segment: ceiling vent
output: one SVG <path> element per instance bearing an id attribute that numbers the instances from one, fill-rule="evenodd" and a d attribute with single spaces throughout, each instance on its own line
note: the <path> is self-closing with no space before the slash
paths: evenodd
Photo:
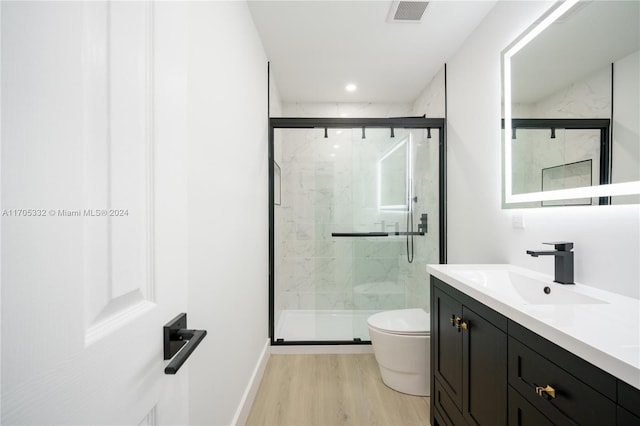
<path id="1" fill-rule="evenodd" d="M 419 23 L 422 19 L 429 2 L 427 1 L 393 1 L 388 17 L 387 22 L 394 23 Z"/>

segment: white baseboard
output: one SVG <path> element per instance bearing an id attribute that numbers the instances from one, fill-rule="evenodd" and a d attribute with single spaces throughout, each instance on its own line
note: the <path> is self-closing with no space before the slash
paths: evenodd
<path id="1" fill-rule="evenodd" d="M 254 401 L 266 368 L 271 351 L 270 340 L 267 339 L 266 343 L 255 367 L 250 380 L 244 393 L 231 425 L 241 426 L 245 425 L 248 419 L 252 405 Z"/>

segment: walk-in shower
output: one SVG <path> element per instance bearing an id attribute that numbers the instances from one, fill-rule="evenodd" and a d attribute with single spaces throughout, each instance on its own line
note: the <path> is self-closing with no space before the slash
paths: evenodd
<path id="1" fill-rule="evenodd" d="M 270 331 L 273 344 L 368 342 L 367 316 L 379 311 L 415 307 L 429 309 L 429 296 L 426 263 L 445 263 L 445 146 L 444 119 L 409 117 L 382 119 L 272 118 L 270 122 L 270 276 Z"/>

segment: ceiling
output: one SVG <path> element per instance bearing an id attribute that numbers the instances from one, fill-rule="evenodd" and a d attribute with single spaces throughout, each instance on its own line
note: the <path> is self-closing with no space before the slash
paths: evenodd
<path id="1" fill-rule="evenodd" d="M 497 0 L 435 0 L 430 2 L 420 23 L 388 23 L 387 18 L 394 1 L 372 0 L 346 1 L 299 1 L 249 1 L 249 7 L 270 63 L 270 67 L 283 102 L 385 102 L 402 103 L 414 101 L 445 63 L 449 61 L 465 40 L 495 4 Z M 358 86 L 355 92 L 347 92 L 344 88 L 349 82 Z"/>

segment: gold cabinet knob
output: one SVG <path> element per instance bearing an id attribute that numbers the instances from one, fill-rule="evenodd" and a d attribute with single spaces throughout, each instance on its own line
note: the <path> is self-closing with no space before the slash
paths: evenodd
<path id="1" fill-rule="evenodd" d="M 467 330 L 468 328 L 468 323 L 462 320 L 463 319 L 457 316 L 453 315 L 452 314 L 452 318 L 450 320 L 451 324 L 460 331 L 461 330 Z"/>
<path id="2" fill-rule="evenodd" d="M 452 314 L 451 318 L 449 320 L 452 326 L 457 326 L 457 321 L 460 319 L 458 318 L 457 318 L 455 314 Z"/>
<path id="3" fill-rule="evenodd" d="M 552 399 L 556 397 L 556 390 L 552 387 L 550 385 L 546 385 L 545 387 L 540 386 L 536 386 L 535 388 L 536 392 L 539 396 L 544 396 L 545 394 L 551 399 Z"/>

